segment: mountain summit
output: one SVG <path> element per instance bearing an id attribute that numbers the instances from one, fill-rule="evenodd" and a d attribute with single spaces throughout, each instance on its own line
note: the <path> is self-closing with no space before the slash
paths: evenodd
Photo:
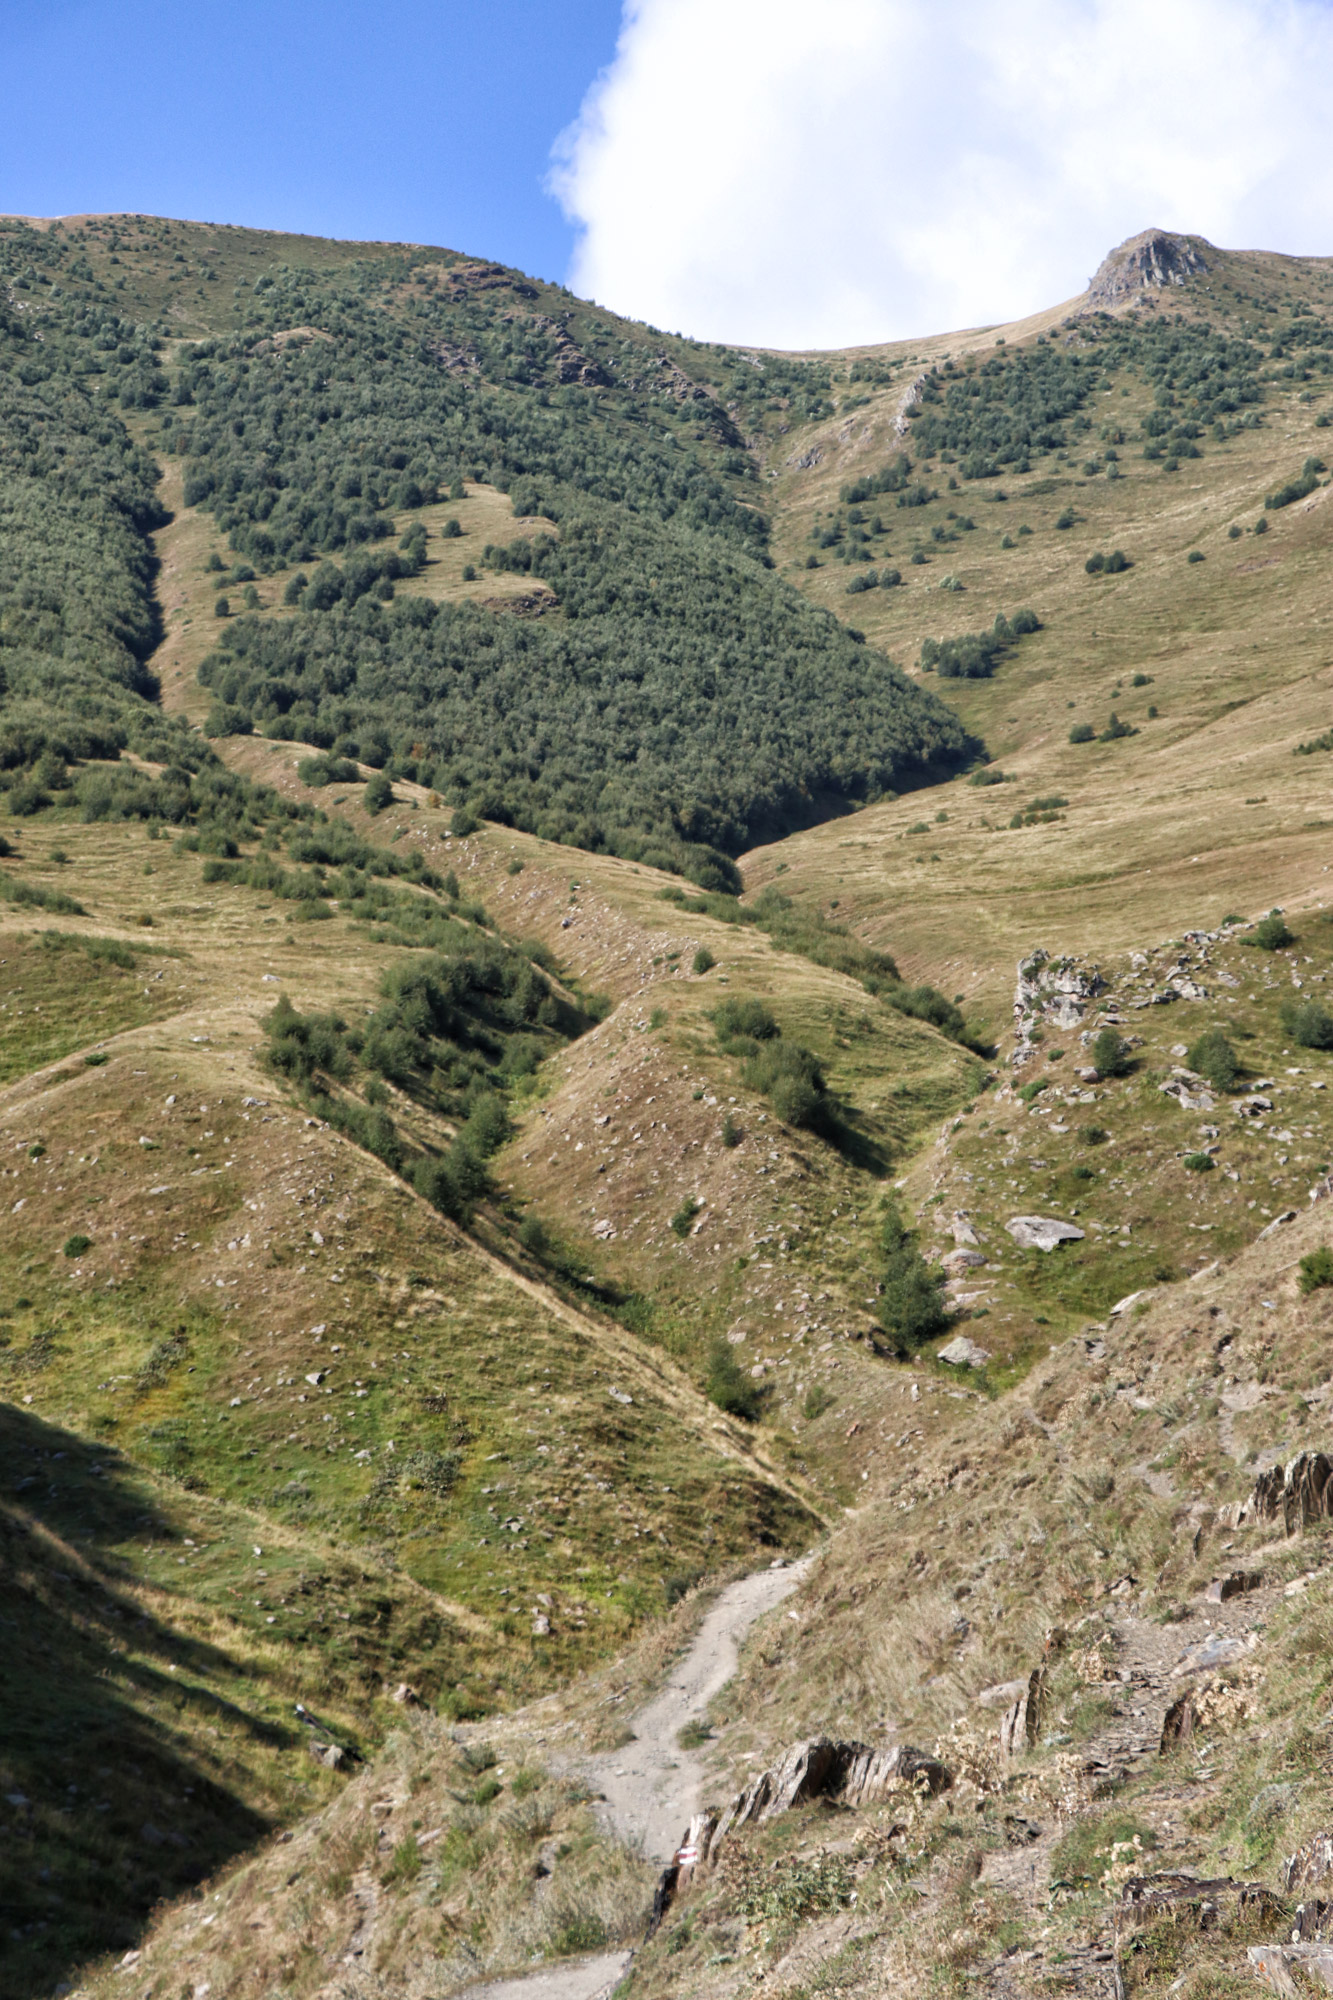
<path id="1" fill-rule="evenodd" d="M 1148 291 L 1185 284 L 1191 277 L 1206 273 L 1211 267 L 1206 253 L 1214 249 L 1205 239 L 1150 228 L 1127 240 L 1108 254 L 1089 284 L 1089 300 L 1093 305 L 1113 309 L 1134 301 Z"/>

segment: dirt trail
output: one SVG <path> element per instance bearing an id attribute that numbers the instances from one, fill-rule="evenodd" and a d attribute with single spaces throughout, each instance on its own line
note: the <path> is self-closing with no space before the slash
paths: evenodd
<path id="1" fill-rule="evenodd" d="M 680 1749 L 676 1735 L 687 1722 L 701 1718 L 707 1703 L 735 1674 L 740 1643 L 755 1621 L 790 1596 L 804 1576 L 808 1560 L 755 1573 L 723 1591 L 705 1619 L 692 1646 L 674 1668 L 666 1687 L 630 1721 L 635 1739 L 621 1749 L 593 1758 L 583 1768 L 605 1797 L 603 1816 L 621 1839 L 640 1844 L 648 1858 L 666 1863 L 671 1857 L 690 1818 L 701 1802 L 705 1763 L 700 1752 Z"/>
<path id="2" fill-rule="evenodd" d="M 630 1965 L 633 1954 L 626 1950 L 596 1956 L 532 1974 L 471 1987 L 458 1995 L 456 2000 L 604 2000 L 614 1989 Z"/>
<path id="3" fill-rule="evenodd" d="M 620 1839 L 639 1844 L 650 1859 L 668 1861 L 701 1798 L 705 1766 L 700 1752 L 680 1750 L 675 1737 L 685 1722 L 701 1717 L 708 1701 L 724 1687 L 737 1668 L 740 1644 L 754 1623 L 792 1594 L 806 1573 L 809 1559 L 753 1573 L 720 1592 L 689 1649 L 672 1670 L 667 1687 L 632 1718 L 634 1741 L 624 1748 L 588 1760 L 578 1768 L 605 1796 L 599 1813 Z M 458 2000 L 605 2000 L 628 1970 L 634 1954 L 626 1949 L 522 1976 L 473 1986 L 458 1995 Z"/>

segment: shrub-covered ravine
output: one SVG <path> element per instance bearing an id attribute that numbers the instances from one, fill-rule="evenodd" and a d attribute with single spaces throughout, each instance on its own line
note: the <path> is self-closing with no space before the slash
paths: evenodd
<path id="1" fill-rule="evenodd" d="M 342 266 L 256 268 L 252 285 L 225 305 L 205 300 L 225 332 L 187 342 L 151 296 L 152 271 L 101 281 L 81 254 L 83 232 L 0 225 L 0 266 L 24 304 L 0 323 L 0 453 L 9 573 L 1 573 L 4 760 L 26 765 L 52 744 L 75 757 L 169 744 L 148 662 L 159 633 L 149 531 L 162 523 L 152 447 L 183 460 L 185 503 L 211 512 L 249 579 L 288 570 L 289 620 L 220 616 L 220 644 L 202 671 L 216 698 L 211 733 L 255 729 L 432 783 L 455 804 L 561 841 L 653 860 L 711 887 L 735 886 L 728 857 L 756 841 L 957 768 L 976 748 L 953 712 L 776 575 L 743 430 L 764 427 L 768 405 L 823 414 L 828 371 L 798 362 L 756 362 L 620 321 L 553 288 L 440 251 L 352 251 Z M 492 570 L 531 569 L 554 601 L 539 620 L 394 592 L 422 566 L 424 526 L 394 520 L 448 495 L 463 503 L 469 480 L 509 492 L 516 514 L 555 519 L 559 533 L 476 554 Z M 126 283 L 148 285 L 135 317 Z"/>
<path id="2" fill-rule="evenodd" d="M 724 857 L 856 799 L 873 798 L 959 764 L 975 747 L 953 713 L 744 555 L 697 530 L 662 528 L 582 498 L 562 519 L 560 538 L 521 544 L 524 563 L 555 591 L 561 614 L 527 622 L 469 605 L 367 595 L 278 623 L 246 618 L 230 623 L 200 673 L 232 727 L 251 727 L 371 760 L 541 836 L 685 868 L 708 887 L 729 883 Z"/>

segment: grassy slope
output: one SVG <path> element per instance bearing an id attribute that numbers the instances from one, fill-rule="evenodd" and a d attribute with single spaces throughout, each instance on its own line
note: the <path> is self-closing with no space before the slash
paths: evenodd
<path id="1" fill-rule="evenodd" d="M 1262 543 L 1251 532 L 1270 493 L 1328 441 L 1315 424 L 1330 395 L 1317 383 L 1269 383 L 1263 423 L 1169 472 L 1122 445 L 1119 481 L 1084 477 L 1081 448 L 1034 474 L 948 490 L 944 465 L 933 468 L 939 501 L 907 515 L 883 508 L 904 587 L 847 598 L 843 566 L 803 569 L 815 514 L 836 507 L 839 485 L 886 462 L 903 443 L 892 430 L 902 389 L 873 390 L 854 419 L 782 440 L 788 458 L 823 450 L 812 470 L 774 461 L 769 491 L 778 526 L 775 548 L 800 586 L 911 667 L 924 639 L 978 630 L 1030 603 L 1045 622 L 988 681 L 937 681 L 1014 783 L 978 792 L 961 780 L 931 793 L 928 835 L 915 833 L 922 801 L 909 798 L 826 824 L 747 858 L 747 885 L 759 887 L 782 865 L 784 890 L 829 905 L 870 940 L 890 939 L 903 967 L 965 992 L 1003 1025 L 1014 961 L 1033 945 L 1104 954 L 1277 903 L 1301 904 L 1322 893 L 1326 781 L 1320 758 L 1292 759 L 1293 746 L 1326 728 L 1333 653 L 1325 579 L 1333 517 L 1325 492 L 1272 515 Z M 1206 291 L 1190 285 L 1164 303 L 1227 326 L 1276 330 L 1275 301 L 1328 309 L 1333 273 L 1328 261 L 1225 256 Z M 1142 383 L 1117 373 L 1092 414 L 1133 434 L 1151 401 Z M 992 352 L 995 330 L 911 346 L 925 363 Z M 1009 831 L 1008 818 L 1033 798 L 1055 793 L 1071 802 L 1062 824 Z M 1113 707 L 1142 733 L 1114 744 L 1069 745 L 1072 723 L 1104 724 Z M 906 558 L 953 509 L 978 523 L 916 568 Z M 1117 577 L 1087 576 L 1087 555 L 1122 546 L 1135 566 Z M 959 577 L 964 595 L 938 589 L 945 571 Z M 1052 524 L 1071 505 L 1078 520 L 1064 532 Z"/>
<path id="2" fill-rule="evenodd" d="M 721 1797 L 746 1757 L 819 1727 L 876 1735 L 891 1719 L 920 1738 L 948 1723 L 977 1687 L 1027 1668 L 1049 1619 L 1082 1616 L 1125 1573 L 1156 1577 L 1142 1604 L 1145 1618 L 1160 1614 L 1204 1581 L 1188 1503 L 1244 1491 L 1250 1475 L 1236 1461 L 1277 1434 L 1262 1398 L 1221 1428 L 1200 1310 L 1234 1330 L 1233 1372 L 1282 1390 L 1287 1425 L 1309 1425 L 1313 1406 L 1296 1393 L 1319 1387 L 1320 1300 L 1300 1301 L 1292 1260 L 1322 1239 L 1322 1209 L 1276 1240 L 1245 1252 L 1202 1290 L 1162 1292 L 1145 1315 L 1109 1337 L 1107 1364 L 1091 1364 L 1078 1330 L 1160 1263 L 1201 1263 L 1187 1225 L 1202 1218 L 1225 1252 L 1239 1245 L 1331 1153 L 1331 1140 L 1308 1082 L 1328 1059 L 1292 1053 L 1283 1062 L 1307 1073 L 1283 1085 L 1275 1130 L 1299 1100 L 1301 1127 L 1280 1170 L 1272 1140 L 1236 1139 L 1226 1103 L 1215 1117 L 1241 1186 L 1218 1174 L 1186 1182 L 1177 1158 L 1198 1120 L 1178 1111 L 1154 1089 L 1180 1042 L 1214 1016 L 1254 1037 L 1241 1050 L 1252 1075 L 1274 1074 L 1282 1049 L 1276 1002 L 1295 968 L 1230 945 L 1217 958 L 1222 967 L 1260 965 L 1273 979 L 1249 979 L 1234 1005 L 1214 987 L 1210 1000 L 1133 1016 L 1144 1037 L 1137 1075 L 1101 1090 L 1094 1116 L 1113 1129 L 1113 1146 L 1096 1157 L 1099 1184 L 1076 1192 L 1090 1219 L 1132 1222 L 1130 1250 L 1027 1261 L 995 1275 L 1014 1295 L 971 1330 L 996 1349 L 1000 1364 L 983 1386 L 990 1394 L 1025 1375 L 1024 1387 L 996 1405 L 929 1360 L 912 1372 L 886 1367 L 849 1335 L 864 1328 L 871 1288 L 865 1282 L 877 1190 L 873 1180 L 835 1152 L 776 1132 L 770 1140 L 717 1052 L 703 1012 L 725 979 L 731 990 L 765 992 L 790 1032 L 829 1057 L 834 1079 L 919 1205 L 969 1206 L 987 1238 L 1011 1209 L 1067 1213 L 1070 1165 L 1083 1158 L 1073 1137 L 1049 1134 L 1057 1121 L 999 1097 L 958 1121 L 974 1088 L 972 1062 L 929 1030 L 887 1014 L 850 983 L 775 951 L 757 934 L 692 918 L 659 901 L 659 877 L 494 829 L 463 844 L 446 839 L 444 816 L 401 786 L 403 808 L 379 824 L 448 859 L 506 929 L 544 936 L 586 984 L 599 986 L 618 1004 L 545 1078 L 503 1166 L 519 1205 L 529 1200 L 583 1249 L 601 1281 L 649 1302 L 635 1310 L 653 1345 L 641 1353 L 645 1377 L 664 1346 L 694 1368 L 714 1327 L 744 1332 L 751 1363 L 776 1384 L 764 1453 L 784 1451 L 833 1495 L 868 1503 L 834 1537 L 796 1626 L 760 1637 L 718 1747 Z M 968 595 L 921 594 L 945 565 L 913 571 L 909 589 L 848 600 L 830 593 L 830 572 L 808 572 L 811 588 L 910 661 L 925 633 L 976 630 L 1000 610 L 1035 601 L 1048 630 L 1025 643 L 990 683 L 946 683 L 1018 784 L 984 793 L 955 788 L 929 808 L 949 812 L 925 837 L 906 833 L 923 816 L 919 800 L 870 809 L 750 858 L 755 884 L 777 873 L 784 889 L 854 922 L 910 971 L 976 997 L 998 1033 L 1006 1017 L 1014 959 L 1039 938 L 1057 949 L 1093 949 L 1122 992 L 1131 976 L 1121 953 L 1150 945 L 1230 907 L 1319 901 L 1319 834 L 1302 823 L 1318 810 L 1319 760 L 1290 756 L 1291 743 L 1326 726 L 1311 668 L 1320 668 L 1320 539 L 1331 516 L 1319 508 L 1276 515 L 1265 545 L 1222 539 L 1232 518 L 1253 521 L 1264 492 L 1297 467 L 1324 434 L 1308 432 L 1320 404 L 1286 410 L 1271 388 L 1266 429 L 1168 476 L 1122 452 L 1122 482 L 1074 484 L 1020 506 L 967 498 L 981 525 L 947 560 L 968 585 Z M 511 1278 L 451 1239 L 438 1276 L 419 1268 L 427 1236 L 437 1257 L 441 1224 L 415 1211 L 377 1169 L 319 1134 L 320 1174 L 299 1177 L 312 1187 L 327 1173 L 350 1243 L 357 1232 L 374 1231 L 376 1264 L 396 1272 L 396 1291 L 363 1292 L 366 1355 L 387 1368 L 394 1353 L 433 1358 L 431 1318 L 465 1310 L 475 1287 L 481 1329 L 502 1297 L 517 1351 L 542 1357 L 545 1383 L 564 1374 L 566 1424 L 587 1423 L 591 1409 L 589 1361 L 575 1369 L 547 1321 L 522 1319 Z M 235 1095 L 226 1099 L 217 1061 L 237 1063 L 226 1089 L 275 1096 L 259 1075 L 244 1068 L 263 994 L 253 988 L 269 912 L 249 911 L 251 892 L 181 888 L 177 919 L 189 958 L 169 962 L 210 995 L 222 992 L 230 1043 L 203 1052 L 180 1037 L 153 1052 L 159 1065 L 204 1065 L 189 1072 L 201 1101 L 226 1102 L 229 1135 L 240 1133 Z M 1262 1764 L 1290 1756 L 1283 1681 L 1301 1632 L 1280 1619 L 1273 1627 L 1275 1672 L 1261 1699 L 1273 1706 L 1236 1743 L 1215 1741 L 1222 1767 L 1193 1780 L 1183 1829 L 1177 1806 L 1153 1795 L 1128 1800 L 1145 1822 L 1171 1822 L 1170 1843 L 1185 1866 L 1258 1865 L 1263 1857 L 1245 1844 L 1245 1790 L 1253 1791 Z M 548 1578 L 537 1548 L 506 1570 L 506 1584 L 485 1574 L 486 1552 L 459 1544 L 463 1566 L 454 1576 L 425 1568 L 405 1522 L 392 1547 L 394 1560 L 437 1588 L 449 1587 L 449 1643 L 467 1686 L 493 1699 L 511 1686 L 533 1687 L 537 1647 L 503 1619 L 468 1625 L 467 1614 L 486 1611 L 498 1588 L 535 1603 Z M 927 1924 L 912 1935 L 942 1989 L 991 1949 L 1005 1924 L 1030 1940 L 1039 1921 L 1006 1891 L 972 1901 L 961 1887 L 948 1823 L 923 1829 Z M 248 1358 L 214 1308 L 204 1344 L 219 1359 L 212 1396 L 204 1407 L 186 1403 L 187 1442 L 205 1413 L 262 1454 L 259 1468 L 209 1441 L 205 1461 L 218 1495 L 189 1496 L 194 1509 L 256 1504 L 279 1439 L 244 1402 L 238 1413 L 221 1391 L 246 1392 Z M 172 618 L 161 662 L 169 700 L 196 710 L 191 671 L 210 639 L 212 522 L 182 513 L 163 537 L 163 599 Z M 882 461 L 899 390 L 872 393 L 851 431 L 812 471 L 773 464 L 784 559 L 804 559 L 811 508 L 831 504 L 840 481 Z M 340 924 L 266 933 L 270 961 L 298 1001 L 325 1003 L 330 991 L 371 992 L 376 961 Z M 78 1205 L 46 1197 L 26 1254 L 34 1317 L 14 1316 L 18 1345 L 55 1301 L 79 1296 L 79 1324 L 108 1339 L 89 1297 L 53 1254 Z M 519 1418 L 484 1392 L 481 1358 L 468 1362 L 469 1419 L 496 1426 L 484 1441 L 511 1454 L 515 1514 L 553 1498 Z M 310 1904 L 301 1921 L 331 1925 L 331 1940 L 355 1927 L 347 1895 L 353 1865 L 389 1866 L 392 1850 L 365 1846 L 370 1792 L 339 1826 L 355 1847 L 346 1863 L 311 1829 L 330 1913 Z M 708 1969 L 735 1935 L 738 1888 L 730 1878 L 701 1933 L 700 1947 L 642 1967 L 645 1989 L 712 1991 L 722 1974 Z M 488 1877 L 486 1962 L 569 1946 L 567 1939 L 522 1929 L 523 1891 Z M 329 1524 L 354 1520 L 345 1455 L 304 1462 L 310 1519 L 287 1519 L 293 1547 Z M 623 1535 L 610 1563 L 632 1577 L 677 1481 L 648 1451 L 637 1461 L 639 1539 Z M 96 1391 L 95 1350 L 61 1380 L 60 1415 L 84 1427 L 121 1416 L 120 1392 Z M 123 884 L 117 920 L 122 927 L 142 898 L 129 895 L 143 836 L 112 829 L 124 862 L 101 861 L 113 833 L 90 829 L 83 864 Z M 411 1920 L 390 1927 L 418 1965 L 443 1877 L 395 1875 Z M 1052 711 L 1052 694 L 1098 720 L 1115 703 L 1144 733 L 1077 751 L 1065 743 L 1070 710 Z M 170 1266 L 173 1311 L 221 1274 L 226 1215 L 209 1216 L 211 1254 Z M 220 747 L 237 766 L 294 787 L 299 747 L 237 742 Z M 112 1088 L 113 1064 L 56 1087 L 76 1109 L 66 1144 L 87 1145 L 97 1091 Z M 1034 794 L 1063 791 L 1072 806 L 1060 823 L 1019 831 L 989 829 Z M 296 1323 L 324 1319 L 326 1289 L 295 1287 L 294 1264 L 282 1269 L 289 1342 Z M 577 1664 L 579 1603 L 591 1608 L 593 1590 L 556 1603 L 557 1672 Z M 595 1425 L 580 1438 L 607 1485 L 628 1445 Z M 1124 545 L 1135 569 L 1109 581 L 1084 575 L 1087 549 Z M 1097 1514 L 1092 1536 L 1083 1474 L 1115 1466 L 1117 1501 Z M 1020 1164 L 1002 1176 L 994 1127 L 1043 1135 L 1039 1156 L 1015 1145 Z M 1250 293 L 1293 276 L 1277 259 L 1236 266 L 1235 282 Z M 1328 956 L 1322 930 L 1302 921 L 1299 957 L 1312 963 L 1296 976 L 1322 976 Z M 698 1192 L 702 1226 L 683 1242 L 664 1227 L 681 1197 Z M 578 1690 L 543 1713 L 543 1728 L 586 1727 Z M 734 1154 L 716 1136 L 723 1106 L 735 1095 L 747 1136 Z M 994 1790 L 977 1841 L 1002 1846 L 1003 1787 Z M 603 1588 L 603 1620 L 620 1620 L 636 1603 L 629 1587 Z M 1039 532 L 1012 552 L 998 550 L 1002 526 L 1026 517 Z M 500 1213 L 484 1218 L 482 1235 L 512 1256 L 511 1223 Z M 106 1348 L 139 1359 L 149 1332 L 142 1317 L 131 1341 L 122 1327 Z M 348 1669 L 347 1728 L 363 1714 L 369 1691 Z M 718 968 L 696 981 L 685 970 L 699 942 L 714 950 Z M 1066 535 L 1048 525 L 1070 499 L 1089 519 Z M 501 497 L 477 493 L 458 512 L 470 529 Z M 964 351 L 964 338 L 911 344 L 912 358 Z M 1314 1823 L 1323 1803 L 1322 1780 L 1311 1765 L 1303 1811 Z M 567 1530 L 568 1547 L 600 1549 L 598 1522 Z M 1084 1931 L 1098 1923 L 1097 1897 L 1060 1920 Z M 254 1166 L 254 1187 L 274 1201 L 291 1198 L 263 1177 L 277 1155 Z M 470 1483 L 456 1499 L 484 1534 L 480 1493 Z M 1162 1470 L 1176 1489 L 1170 1500 L 1143 1483 L 1142 1469 Z M 355 787 L 322 795 L 360 821 Z M 160 1506 L 181 1504 L 179 1483 L 153 1479 Z M 699 1566 L 718 1567 L 742 1543 L 700 1551 Z M 304 1221 L 288 1218 L 283 1247 L 309 1241 Z M 1283 581 L 1283 628 L 1272 626 L 1272 580 Z M 462 589 L 461 579 L 428 569 L 424 587 Z M 816 1385 L 827 1397 L 823 1415 L 806 1417 L 806 1393 Z M 714 1505 L 698 1487 L 686 1494 L 685 1516 Z M 901 1868 L 885 1876 L 890 1910 L 898 1907 Z M 1132 696 L 1125 675 L 1143 669 L 1156 679 Z M 292 1124 L 286 1142 L 294 1167 L 305 1128 Z M 420 1647 L 382 1665 L 418 1670 Z M 24 1085 L 17 1101 L 46 1109 L 47 1097 Z M 799 458 L 811 441 L 782 438 L 781 453 Z M 1053 1456 L 1023 1412 L 1052 1428 Z M 1068 1047 L 1061 1078 L 1076 1058 L 1077 1036 L 1052 1036 Z M 235 966 L 247 962 L 251 990 L 236 994 Z M 1150 695 L 1164 711 L 1160 724 L 1139 714 Z M 1178 823 L 1187 786 L 1190 857 Z M 365 1576 L 384 1552 L 368 1533 Z M 612 1163 L 634 1144 L 641 1158 L 631 1170 Z M 793 1932 L 769 1926 L 769 1944 L 785 1948 Z M 891 1924 L 881 1971 L 893 1985 Z M 283 1346 L 280 1372 L 294 1372 L 297 1351 Z M 1185 567 L 1185 553 L 1203 547 L 1206 564 Z M 424 1288 L 402 1282 L 414 1270 L 432 1280 Z M 1258 833 L 1246 841 L 1244 797 Z M 407 1400 L 389 1418 L 401 1436 Z M 236 1924 L 221 1939 L 237 1958 Z M 467 559 L 432 539 L 430 552 Z M 168 1925 L 173 1964 L 182 1938 Z"/>

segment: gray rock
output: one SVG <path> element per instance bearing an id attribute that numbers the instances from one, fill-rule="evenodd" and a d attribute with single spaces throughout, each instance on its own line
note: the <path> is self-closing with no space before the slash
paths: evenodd
<path id="1" fill-rule="evenodd" d="M 1297 1210 L 1291 1209 L 1282 1212 L 1273 1218 L 1259 1234 L 1255 1241 L 1261 1241 L 1275 1234 L 1278 1230 L 1296 1219 Z"/>
<path id="2" fill-rule="evenodd" d="M 990 1352 L 964 1336 L 958 1335 L 945 1346 L 937 1351 L 937 1358 L 953 1366 L 980 1368 L 991 1358 Z"/>
<path id="3" fill-rule="evenodd" d="M 1049 1253 L 1065 1242 L 1083 1240 L 1086 1233 L 1071 1224 L 1056 1219 L 1031 1216 L 1019 1216 L 1010 1219 L 1005 1226 L 1007 1231 L 1021 1247 L 1032 1248 Z"/>

